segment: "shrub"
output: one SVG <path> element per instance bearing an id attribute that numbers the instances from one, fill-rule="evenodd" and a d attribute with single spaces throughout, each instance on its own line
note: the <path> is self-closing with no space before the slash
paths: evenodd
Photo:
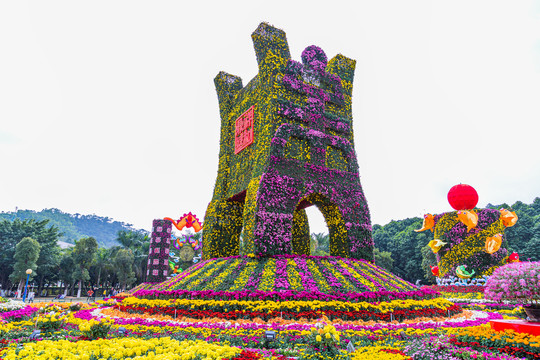
<path id="1" fill-rule="evenodd" d="M 105 338 L 114 322 L 112 319 L 105 318 L 101 318 L 103 319 L 97 320 L 93 319 L 87 322 L 85 322 L 79 325 L 79 330 L 81 331 L 82 335 L 90 339 Z"/>
<path id="2" fill-rule="evenodd" d="M 306 348 L 301 351 L 301 359 L 315 359 L 319 360 L 326 359 L 348 359 L 349 357 L 345 350 L 341 349 L 340 336 L 334 326 L 322 323 L 318 323 L 311 329 L 311 333 L 306 337 Z"/>
<path id="3" fill-rule="evenodd" d="M 509 301 L 514 303 L 527 304 L 538 307 L 540 304 L 540 262 L 518 262 L 505 265 L 495 270 L 487 282 L 485 292 L 485 298 L 497 301 Z"/>
<path id="4" fill-rule="evenodd" d="M 66 316 L 60 316 L 56 314 L 47 314 L 39 317 L 36 321 L 36 326 L 42 331 L 46 333 L 50 333 L 59 330 L 65 324 Z"/>

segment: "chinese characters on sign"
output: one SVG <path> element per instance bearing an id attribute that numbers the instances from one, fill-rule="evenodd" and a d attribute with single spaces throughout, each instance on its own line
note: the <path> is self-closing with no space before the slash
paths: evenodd
<path id="1" fill-rule="evenodd" d="M 235 123 L 235 154 L 237 154 L 241 151 L 248 146 L 253 143 L 254 138 L 253 131 L 254 107 L 253 105 L 237 119 Z"/>

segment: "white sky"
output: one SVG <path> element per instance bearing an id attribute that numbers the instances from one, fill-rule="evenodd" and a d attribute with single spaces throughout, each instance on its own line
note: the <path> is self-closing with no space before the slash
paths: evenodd
<path id="1" fill-rule="evenodd" d="M 244 85 L 258 72 L 250 35 L 262 20 L 286 31 L 292 57 L 298 61 L 303 48 L 313 44 L 322 47 L 329 58 L 338 53 L 357 60 L 353 97 L 353 111 L 356 148 L 362 183 L 374 223 L 382 224 L 398 219 L 452 210 L 445 199 L 450 186 L 465 182 L 477 188 L 481 205 L 520 201 L 529 203 L 540 194 L 540 1 L 354 1 L 346 2 L 244 1 L 187 2 L 175 1 L 65 1 L 1 1 L 0 11 L 0 210 L 58 208 L 66 212 L 108 216 L 149 230 L 153 218 L 174 217 L 192 210 L 202 220 L 212 193 L 217 171 L 220 122 L 213 77 L 222 70 L 242 77 Z M 327 231 L 321 217 L 309 212 L 312 232 Z"/>

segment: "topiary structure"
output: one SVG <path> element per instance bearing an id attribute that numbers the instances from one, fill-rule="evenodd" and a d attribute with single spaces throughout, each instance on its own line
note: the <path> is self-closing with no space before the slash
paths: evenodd
<path id="1" fill-rule="evenodd" d="M 502 221 L 499 210 L 491 209 L 476 209 L 475 211 L 478 216 L 478 222 L 475 228 L 467 232 L 467 226 L 459 221 L 457 211 L 435 215 L 434 238 L 442 241 L 447 244 L 441 248 L 436 255 L 439 270 L 440 278 L 445 279 L 456 277 L 456 268 L 463 265 L 470 271 L 474 271 L 473 279 L 491 275 L 495 269 L 507 263 L 508 257 L 507 242 L 504 237 L 505 227 Z M 486 252 L 486 239 L 501 234 L 503 240 L 499 249 L 492 253 Z"/>
<path id="2" fill-rule="evenodd" d="M 369 212 L 360 182 L 353 137 L 351 100 L 355 61 L 338 54 L 328 62 L 324 52 L 316 46 L 310 46 L 302 52 L 302 63 L 291 60 L 285 32 L 262 22 L 252 35 L 259 69 L 259 73 L 244 87 L 239 77 L 220 72 L 214 80 L 218 96 L 221 119 L 221 132 L 218 174 L 212 200 L 208 206 L 204 222 L 204 242 L 203 255 L 205 259 L 238 255 L 254 255 L 265 256 L 289 254 L 309 254 L 309 228 L 304 208 L 315 205 L 320 209 L 329 227 L 331 255 L 360 259 L 373 260 L 373 245 Z M 240 251 L 239 237 L 242 232 L 244 245 Z"/>
<path id="3" fill-rule="evenodd" d="M 221 137 L 218 174 L 213 195 L 205 216 L 203 228 L 203 260 L 175 277 L 150 287 L 141 287 L 133 295 L 147 300 L 126 299 L 120 307 L 126 311 L 172 314 L 198 318 L 210 317 L 239 318 L 260 317 L 266 320 L 274 317 L 273 306 L 279 306 L 281 316 L 288 318 L 316 318 L 325 315 L 335 318 L 390 321 L 426 316 L 449 316 L 461 311 L 460 307 L 438 297 L 440 293 L 427 289 L 420 289 L 373 264 L 373 244 L 369 212 L 360 182 L 353 137 L 351 100 L 355 61 L 338 54 L 328 62 L 323 50 L 311 45 L 302 52 L 302 63 L 291 60 L 284 31 L 263 23 L 252 34 L 259 70 L 259 74 L 244 87 L 240 78 L 221 72 L 215 79 L 221 115 Z M 310 238 L 305 207 L 316 205 L 325 217 L 330 233 L 330 257 L 310 256 Z"/>

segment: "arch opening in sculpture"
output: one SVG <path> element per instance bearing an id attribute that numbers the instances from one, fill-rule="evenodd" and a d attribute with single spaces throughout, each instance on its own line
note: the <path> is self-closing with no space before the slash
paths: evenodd
<path id="1" fill-rule="evenodd" d="M 294 254 L 314 255 L 310 251 L 310 241 L 309 224 L 305 209 L 310 206 L 314 205 L 322 214 L 328 228 L 329 234 L 329 254 L 332 256 L 350 257 L 349 245 L 347 239 L 347 230 L 343 216 L 337 205 L 333 203 L 326 197 L 318 193 L 314 193 L 303 198 L 299 201 L 294 214 L 299 214 L 293 217 L 292 238 L 292 246 Z"/>

